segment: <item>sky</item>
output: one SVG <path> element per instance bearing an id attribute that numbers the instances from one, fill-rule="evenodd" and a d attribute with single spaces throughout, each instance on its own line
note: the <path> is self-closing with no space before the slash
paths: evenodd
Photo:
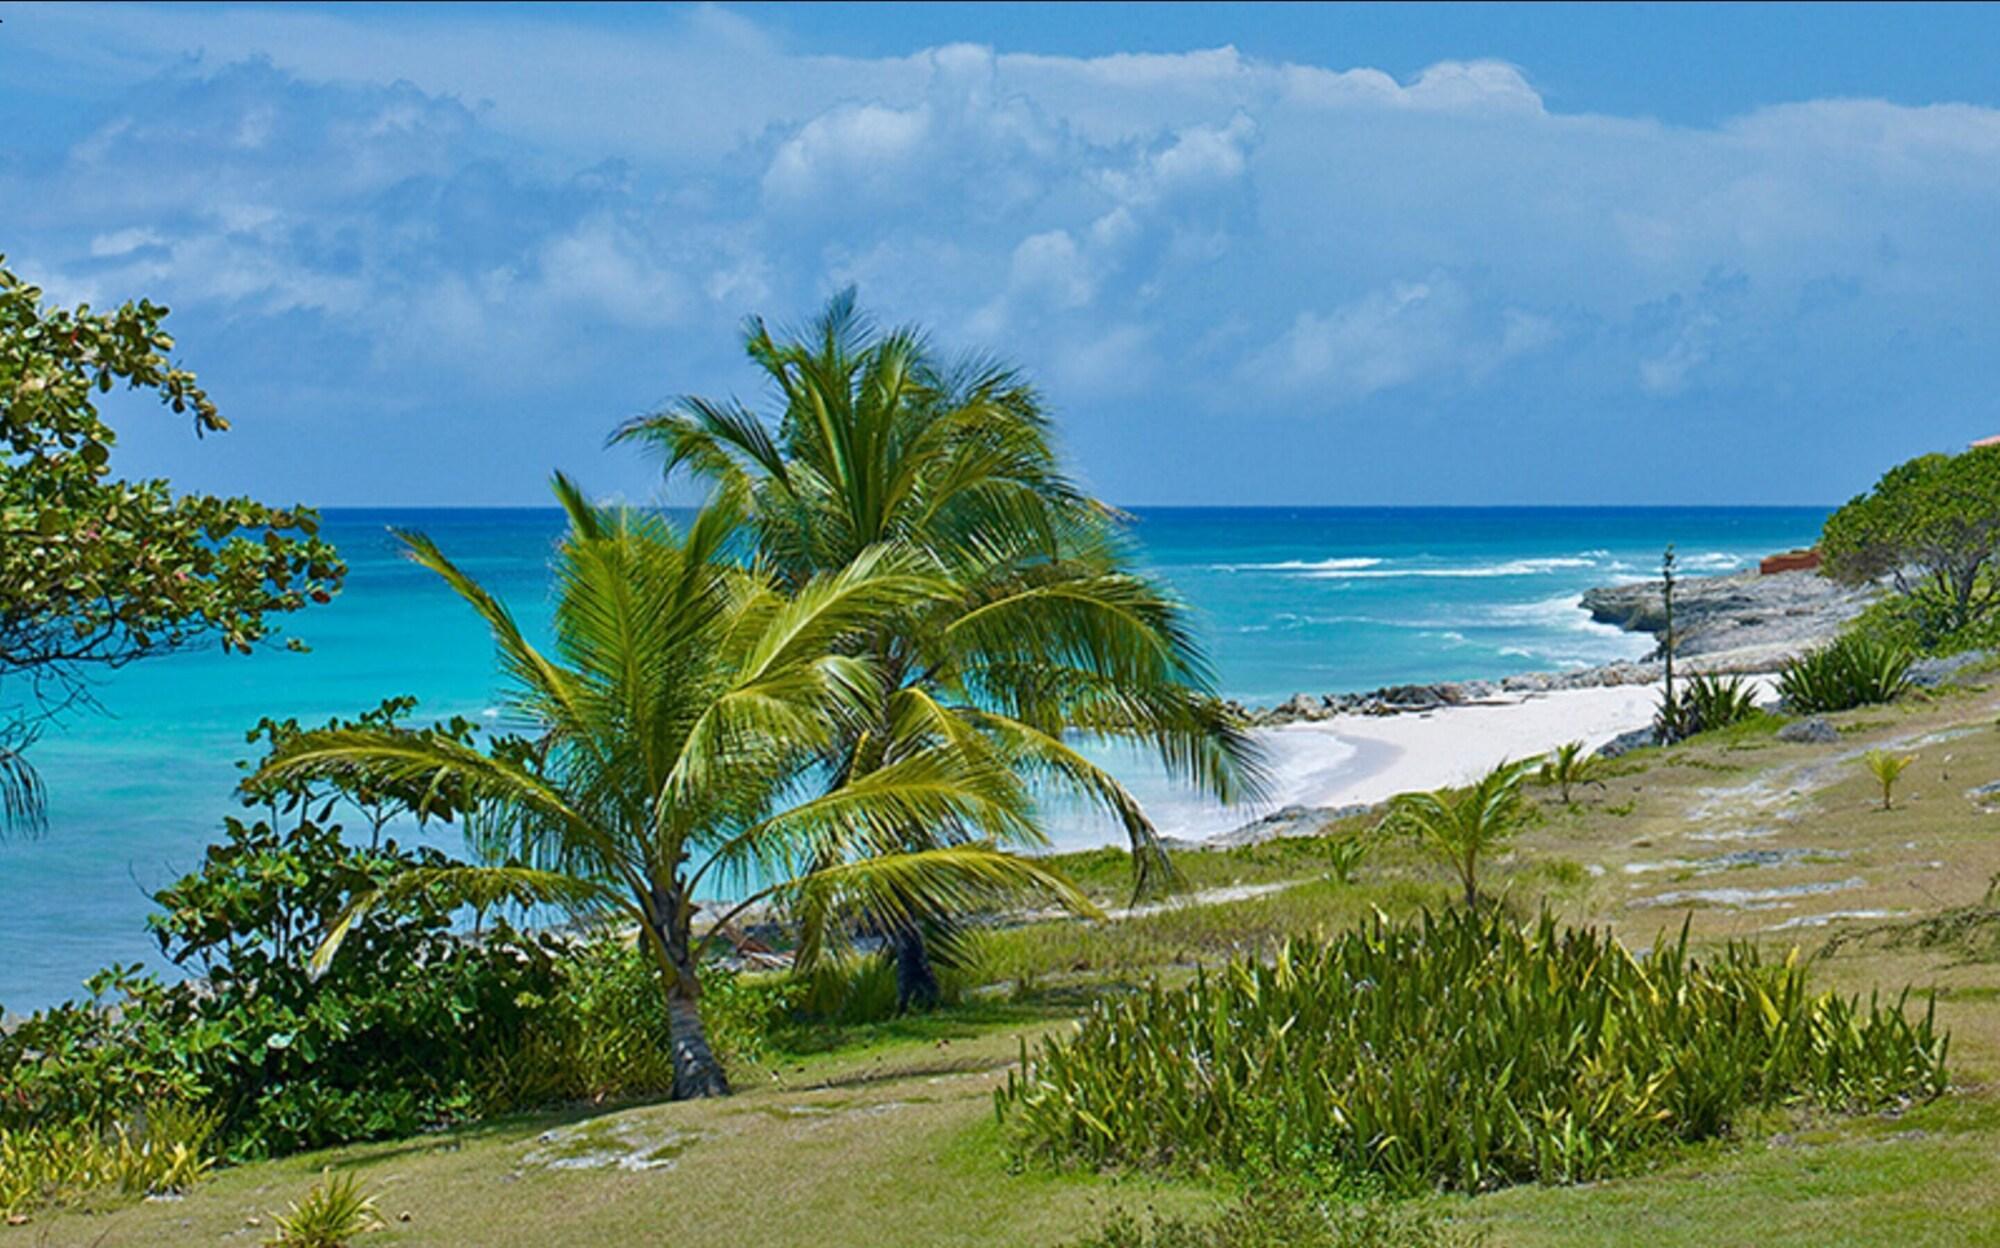
<path id="1" fill-rule="evenodd" d="M 2000 8 L 1988 6 L 1373 5 L 93 6 L 0 3 L 0 255 L 61 303 L 166 302 L 182 363 L 198 372 L 235 428 L 203 441 L 163 413 L 122 401 L 117 468 L 196 488 L 327 505 L 538 505 L 557 467 L 606 497 L 657 497 L 655 466 L 603 441 L 615 423 L 689 393 L 769 402 L 740 353 L 744 317 L 796 324 L 849 284 L 881 322 L 921 324 L 941 347 L 1011 358 L 1041 385 L 1079 474 L 1108 500 L 1143 504 L 1829 504 L 1845 500 L 1897 460 L 2000 430 Z"/>

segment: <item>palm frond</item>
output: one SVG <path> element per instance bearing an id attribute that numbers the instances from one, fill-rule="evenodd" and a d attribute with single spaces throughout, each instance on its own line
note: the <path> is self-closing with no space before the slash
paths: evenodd
<path id="1" fill-rule="evenodd" d="M 932 918 L 961 916 L 1035 896 L 1085 918 L 1102 918 L 1102 912 L 1067 878 L 1035 861 L 982 843 L 876 856 L 824 868 L 771 891 L 773 898 L 789 906 L 801 929 L 795 965 L 809 971 L 838 941 L 848 923 L 888 929 L 912 925 Z"/>

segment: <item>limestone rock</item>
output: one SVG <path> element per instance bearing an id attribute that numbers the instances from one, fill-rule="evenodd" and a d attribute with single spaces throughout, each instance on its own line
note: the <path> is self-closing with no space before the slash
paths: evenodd
<path id="1" fill-rule="evenodd" d="M 1838 730 L 1823 717 L 1814 716 L 1786 724 L 1776 733 L 1780 740 L 1793 743 L 1829 744 L 1840 741 Z"/>

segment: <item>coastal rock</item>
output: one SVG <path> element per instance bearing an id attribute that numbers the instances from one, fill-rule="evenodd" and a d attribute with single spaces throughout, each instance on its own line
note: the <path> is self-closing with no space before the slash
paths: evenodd
<path id="1" fill-rule="evenodd" d="M 1315 836 L 1323 833 L 1328 825 L 1342 819 L 1369 813 L 1375 808 L 1367 804 L 1352 804 L 1335 807 L 1309 807 L 1301 805 L 1289 805 L 1231 831 L 1212 838 L 1202 844 L 1211 848 L 1225 848 L 1255 845 L 1281 839 Z"/>
<path id="2" fill-rule="evenodd" d="M 1796 653 L 1830 636 L 1863 611 L 1880 592 L 1874 586 L 1850 587 L 1807 570 L 1765 575 L 1752 571 L 1717 577 L 1691 577 L 1677 582 L 1675 609 L 1678 656 L 1690 658 L 1723 652 L 1753 650 Z M 1661 637 L 1666 623 L 1660 583 L 1652 581 L 1587 590 L 1581 604 L 1598 622 Z"/>
<path id="3" fill-rule="evenodd" d="M 1966 796 L 1974 802 L 1983 806 L 1989 806 L 2000 802 L 2000 781 L 1994 781 L 1971 788 L 1966 791 Z"/>
<path id="4" fill-rule="evenodd" d="M 1837 743 L 1840 739 L 1838 730 L 1824 717 L 1813 716 L 1786 724 L 1776 734 L 1779 740 L 1794 743 L 1828 744 Z"/>
<path id="5" fill-rule="evenodd" d="M 1968 670 L 1990 661 L 1995 655 L 1995 651 L 1982 649 L 1944 657 L 1921 659 L 1912 665 L 1909 674 L 1910 683 L 1919 687 L 1932 688 L 1949 683 Z"/>
<path id="6" fill-rule="evenodd" d="M 1649 725 L 1642 728 L 1631 730 L 1614 737 L 1596 750 L 1595 755 L 1606 758 L 1616 758 L 1637 749 L 1647 748 L 1659 744 L 1656 728 Z"/>

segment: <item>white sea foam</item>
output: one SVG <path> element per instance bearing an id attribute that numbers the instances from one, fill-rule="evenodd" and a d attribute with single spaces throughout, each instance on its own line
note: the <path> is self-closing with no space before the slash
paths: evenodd
<path id="1" fill-rule="evenodd" d="M 1337 570 L 1331 569 L 1307 571 L 1300 573 L 1306 579 L 1470 578 L 1485 578 L 1542 575 L 1566 569 L 1595 567 L 1596 560 L 1579 557 L 1551 557 L 1547 558 L 1512 560 L 1500 563 L 1453 568 L 1378 568 Z"/>
<path id="2" fill-rule="evenodd" d="M 1375 557 L 1340 557 L 1314 561 L 1300 560 L 1238 564 L 1208 564 L 1208 570 L 1232 572 L 1250 571 L 1311 572 L 1355 570 L 1376 567 L 1384 561 Z"/>

